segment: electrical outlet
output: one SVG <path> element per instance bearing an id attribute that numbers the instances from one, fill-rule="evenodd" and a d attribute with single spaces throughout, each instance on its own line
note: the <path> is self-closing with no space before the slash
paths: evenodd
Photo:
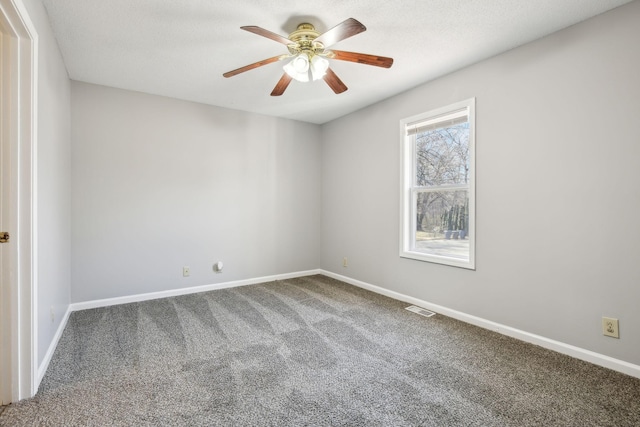
<path id="1" fill-rule="evenodd" d="M 619 338 L 619 323 L 618 319 L 613 318 L 603 317 L 602 319 L 602 323 L 603 335 L 608 336 L 615 338 Z"/>
<path id="2" fill-rule="evenodd" d="M 186 266 L 184 266 L 183 269 L 183 277 L 187 277 L 190 276 L 190 267 Z"/>
<path id="3" fill-rule="evenodd" d="M 213 271 L 216 273 L 221 273 L 223 269 L 224 266 L 222 262 L 220 260 L 213 265 Z"/>
<path id="4" fill-rule="evenodd" d="M 50 315 L 51 323 L 54 323 L 55 319 L 55 315 L 54 308 L 52 305 L 50 308 Z"/>
<path id="5" fill-rule="evenodd" d="M 347 257 L 344 257 L 343 260 L 343 267 L 348 267 L 348 261 Z"/>

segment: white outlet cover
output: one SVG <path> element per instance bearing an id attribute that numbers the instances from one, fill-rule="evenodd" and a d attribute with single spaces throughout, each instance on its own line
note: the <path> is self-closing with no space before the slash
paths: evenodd
<path id="1" fill-rule="evenodd" d="M 214 272 L 218 273 L 222 272 L 224 265 L 220 260 L 213 265 L 213 268 Z"/>
<path id="2" fill-rule="evenodd" d="M 613 318 L 603 317 L 602 319 L 602 323 L 603 335 L 608 336 L 615 338 L 619 338 L 619 323 L 618 319 Z"/>

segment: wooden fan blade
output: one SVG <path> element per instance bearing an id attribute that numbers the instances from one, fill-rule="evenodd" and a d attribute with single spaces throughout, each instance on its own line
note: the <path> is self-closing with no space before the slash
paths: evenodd
<path id="1" fill-rule="evenodd" d="M 223 76 L 227 78 L 257 68 L 280 60 L 281 56 L 277 56 L 270 58 L 259 61 L 231 71 L 224 73 Z"/>
<path id="2" fill-rule="evenodd" d="M 283 94 L 292 80 L 292 77 L 290 76 L 286 73 L 283 74 L 283 75 L 276 85 L 271 93 L 271 96 L 279 96 Z"/>
<path id="3" fill-rule="evenodd" d="M 386 68 L 390 68 L 393 63 L 393 58 L 379 56 L 360 53 L 343 51 L 336 50 L 332 50 L 334 55 L 332 58 L 334 59 L 353 62 Z"/>
<path id="4" fill-rule="evenodd" d="M 336 94 L 339 94 L 347 90 L 348 88 L 330 68 L 328 68 L 325 75 L 323 79 Z"/>
<path id="5" fill-rule="evenodd" d="M 244 30 L 270 39 L 283 44 L 288 45 L 293 43 L 291 40 L 275 33 L 269 31 L 257 26 L 243 26 L 239 28 Z"/>
<path id="6" fill-rule="evenodd" d="M 342 40 L 346 39 L 362 32 L 366 31 L 366 27 L 354 18 L 349 18 L 336 26 L 317 37 L 314 41 L 322 43 L 326 48 Z"/>

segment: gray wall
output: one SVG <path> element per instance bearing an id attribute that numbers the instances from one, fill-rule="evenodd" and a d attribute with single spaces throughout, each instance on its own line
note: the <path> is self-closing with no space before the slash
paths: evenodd
<path id="1" fill-rule="evenodd" d="M 45 10 L 39 0 L 24 0 L 27 12 L 35 27 L 38 35 L 38 95 L 37 152 L 37 193 L 36 197 L 37 211 L 37 299 L 38 365 L 42 362 L 70 302 L 70 119 L 70 83 L 64 63 L 56 41 L 51 30 Z M 52 322 L 50 313 L 52 308 L 55 314 Z"/>
<path id="2" fill-rule="evenodd" d="M 269 117 L 88 84 L 72 82 L 72 300 L 76 302 L 190 287 L 318 268 L 320 261 L 319 245 L 320 205 L 320 128 L 316 125 Z M 212 264 L 222 260 L 225 266 L 222 273 L 214 274 Z M 191 267 L 191 277 L 182 277 L 182 266 Z"/>
<path id="3" fill-rule="evenodd" d="M 533 43 L 452 74 L 325 125 L 318 126 L 86 84 L 72 82 L 72 301 L 76 302 L 217 283 L 320 267 L 466 313 L 640 365 L 640 335 L 638 242 L 640 231 L 637 221 L 640 148 L 636 128 L 640 90 L 637 80 L 640 52 L 633 43 L 640 38 L 640 2 L 635 2 Z M 477 97 L 477 271 L 471 271 L 399 258 L 399 119 L 471 97 Z M 600 321 L 602 315 L 620 318 L 621 340 L 602 337 Z M 226 262 L 223 274 L 213 274 L 211 264 L 219 260 Z M 181 268 L 191 266 L 191 278 L 182 278 Z M 349 268 L 341 267 L 344 256 L 349 258 Z"/>
<path id="4" fill-rule="evenodd" d="M 640 67 L 640 2 L 634 2 L 583 23 L 429 83 L 323 126 L 322 177 L 322 268 L 436 304 L 640 365 L 640 277 L 639 224 L 640 142 L 638 127 L 640 89 L 638 74 Z M 399 258 L 399 119 L 472 97 L 477 97 L 477 270 L 473 271 Z M 608 338 L 601 335 L 601 316 L 619 317 L 621 339 Z M 344 256 L 349 257 L 349 268 L 341 267 Z"/>

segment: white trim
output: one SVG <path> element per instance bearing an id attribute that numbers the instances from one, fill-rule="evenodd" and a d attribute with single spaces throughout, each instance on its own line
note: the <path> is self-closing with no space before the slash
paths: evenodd
<path id="1" fill-rule="evenodd" d="M 320 274 L 357 286 L 361 288 L 424 308 L 449 317 L 536 345 L 585 361 L 635 377 L 640 379 L 640 366 L 591 351 L 523 331 L 426 301 L 322 269 L 314 269 L 305 271 L 261 277 L 201 286 L 120 297 L 74 303 L 69 306 L 60 324 L 52 342 L 38 370 L 38 384 L 45 374 L 60 338 L 67 324 L 71 313 L 75 311 L 150 300 L 169 297 L 256 284 Z"/>
<path id="2" fill-rule="evenodd" d="M 38 368 L 37 379 L 37 383 L 39 387 L 39 385 L 44 377 L 59 341 L 66 326 L 72 310 L 68 307 L 63 317 L 43 359 Z"/>
<path id="3" fill-rule="evenodd" d="M 37 337 L 36 304 L 37 300 L 36 219 L 36 183 L 37 105 L 38 35 L 21 0 L 0 0 L 0 4 L 5 30 L 15 39 L 12 43 L 13 53 L 17 59 L 17 71 L 12 88 L 17 98 L 17 106 L 11 110 L 18 113 L 16 128 L 12 132 L 14 136 L 12 143 L 18 152 L 18 161 L 16 174 L 17 188 L 17 208 L 15 238 L 17 244 L 15 284 L 12 284 L 14 296 L 11 306 L 17 312 L 11 313 L 14 324 L 12 332 L 14 339 L 11 350 L 14 362 L 12 368 L 14 401 L 34 396 L 37 390 Z"/>
<path id="4" fill-rule="evenodd" d="M 131 303 L 176 296 L 203 292 L 215 290 L 256 284 L 307 276 L 321 274 L 321 269 L 311 270 L 282 274 L 254 278 L 199 286 L 141 294 L 119 297 L 74 303 L 70 304 L 70 311 L 77 311 L 94 308 L 105 307 L 114 305 Z"/>
<path id="5" fill-rule="evenodd" d="M 329 271 L 320 270 L 320 274 L 369 290 L 373 292 L 422 307 L 443 315 L 526 342 L 600 366 L 635 377 L 640 379 L 640 366 L 588 350 L 514 328 L 455 310 L 406 295 Z"/>
<path id="6" fill-rule="evenodd" d="M 54 353 L 72 312 L 121 304 L 144 301 L 175 296 L 197 293 L 215 290 L 256 284 L 274 281 L 307 276 L 321 274 L 321 270 L 317 269 L 291 273 L 281 274 L 215 284 L 141 294 L 75 303 L 69 305 L 63 317 L 44 357 L 38 369 L 37 378 L 37 384 L 39 385 L 45 375 Z"/>
<path id="7" fill-rule="evenodd" d="M 399 257 L 475 270 L 475 126 L 475 110 L 476 98 L 470 98 L 450 105 L 406 118 L 400 121 L 400 192 Z M 414 136 L 411 132 L 407 133 L 407 128 L 412 125 L 423 126 L 461 116 L 463 111 L 469 124 L 469 182 L 464 189 L 468 191 L 469 203 L 469 227 L 468 231 L 469 249 L 469 259 L 467 260 L 422 251 L 414 249 L 416 224 L 416 189 L 422 190 L 426 187 L 417 187 L 414 179 L 416 175 L 416 160 Z M 458 186 L 438 186 L 427 187 L 435 191 L 442 189 L 458 188 Z"/>

